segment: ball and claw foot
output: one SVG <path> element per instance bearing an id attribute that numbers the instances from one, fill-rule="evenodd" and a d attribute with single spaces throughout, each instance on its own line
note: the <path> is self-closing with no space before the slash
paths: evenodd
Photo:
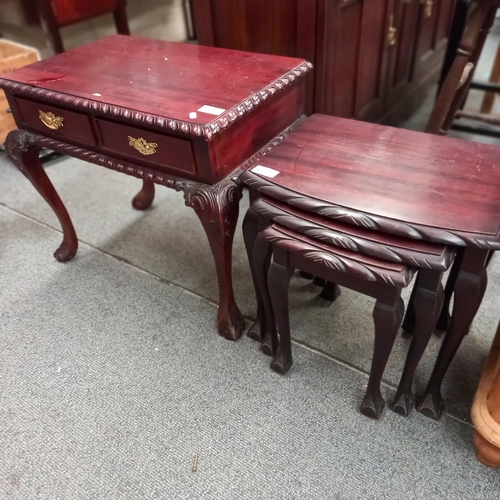
<path id="1" fill-rule="evenodd" d="M 61 263 L 70 261 L 74 258 L 77 252 L 77 247 L 69 246 L 67 246 L 63 243 L 53 254 L 56 260 Z"/>
<path id="2" fill-rule="evenodd" d="M 396 413 L 402 416 L 407 417 L 413 409 L 414 405 L 414 400 L 412 392 L 403 393 L 405 392 L 400 393 L 398 392 L 395 397 L 393 403 L 392 410 Z"/>
<path id="3" fill-rule="evenodd" d="M 364 415 L 373 419 L 379 419 L 382 414 L 385 404 L 385 402 L 380 392 L 379 392 L 374 395 L 367 393 L 365 396 L 360 408 L 360 412 Z"/>
<path id="4" fill-rule="evenodd" d="M 271 369 L 281 374 L 286 374 L 292 366 L 293 362 L 292 357 L 288 355 L 284 355 L 283 351 L 278 348 L 276 355 L 270 365 Z"/>
<path id="5" fill-rule="evenodd" d="M 427 393 L 417 407 L 417 411 L 418 411 L 424 415 L 435 420 L 439 420 L 442 414 L 443 409 L 444 405 L 443 399 L 440 393 L 435 394 Z"/>

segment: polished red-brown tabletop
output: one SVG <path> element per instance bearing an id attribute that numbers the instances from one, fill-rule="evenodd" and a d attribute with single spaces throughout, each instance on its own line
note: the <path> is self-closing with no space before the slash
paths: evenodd
<path id="1" fill-rule="evenodd" d="M 186 204 L 196 211 L 204 227 L 214 256 L 219 283 L 218 331 L 227 338 L 234 339 L 240 336 L 244 327 L 244 320 L 234 300 L 231 273 L 231 250 L 242 186 L 234 172 L 251 164 L 262 154 L 282 139 L 303 115 L 305 75 L 313 66 L 304 60 L 123 36 L 113 36 L 2 75 L 0 87 L 5 90 L 19 130 L 12 133 L 7 140 L 7 149 L 11 158 L 53 208 L 63 227 L 64 239 L 54 256 L 62 262 L 71 259 L 77 251 L 77 238 L 68 213 L 38 161 L 39 148 L 45 147 L 143 179 L 145 184 L 133 202 L 135 209 L 146 209 L 154 199 L 154 184 L 161 184 L 184 192 Z"/>
<path id="2" fill-rule="evenodd" d="M 442 407 L 440 385 L 449 364 L 469 327 L 482 299 L 486 285 L 485 263 L 490 250 L 500 248 L 500 147 L 315 114 L 297 130 L 240 177 L 247 185 L 265 195 L 302 210 L 359 226 L 411 238 L 437 242 L 464 248 L 460 255 L 461 265 L 455 287 L 454 310 L 449 328 L 420 409 L 431 416 L 439 417 Z"/>
<path id="3" fill-rule="evenodd" d="M 458 245 L 471 245 L 489 248 L 500 248 L 500 147 L 489 145 L 322 115 L 314 115 L 259 163 L 280 173 L 272 178 L 256 171 L 248 174 L 261 177 L 269 185 L 274 197 L 301 208 L 358 225 L 376 228 L 399 235 Z"/>

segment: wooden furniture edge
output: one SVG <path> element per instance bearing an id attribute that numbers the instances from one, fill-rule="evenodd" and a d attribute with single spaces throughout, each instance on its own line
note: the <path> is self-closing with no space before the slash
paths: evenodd
<path id="1" fill-rule="evenodd" d="M 495 250 L 500 249 L 500 234 L 483 235 L 441 228 L 435 228 L 415 223 L 409 223 L 348 208 L 311 197 L 289 190 L 251 172 L 247 171 L 242 174 L 241 180 L 248 186 L 272 198 L 277 199 L 302 210 L 312 212 L 323 216 L 369 229 L 376 230 L 414 239 L 421 239 L 452 246 L 472 246 L 484 249 Z"/>
<path id="2" fill-rule="evenodd" d="M 311 63 L 304 61 L 273 82 L 256 92 L 241 103 L 226 111 L 206 125 L 201 125 L 163 117 L 93 100 L 29 85 L 0 77 L 0 88 L 18 96 L 45 101 L 56 106 L 60 105 L 81 111 L 86 110 L 105 116 L 109 116 L 142 126 L 147 126 L 159 129 L 168 129 L 173 131 L 201 137 L 208 141 L 223 130 L 228 128 L 270 97 L 283 90 L 296 80 L 305 76 L 314 67 Z"/>

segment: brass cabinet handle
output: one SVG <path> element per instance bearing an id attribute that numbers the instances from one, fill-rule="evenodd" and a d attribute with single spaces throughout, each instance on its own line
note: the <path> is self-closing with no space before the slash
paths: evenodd
<path id="1" fill-rule="evenodd" d="M 43 124 L 49 128 L 49 129 L 56 130 L 63 126 L 63 122 L 64 118 L 63 117 L 59 117 L 55 115 L 51 112 L 45 112 L 39 109 L 39 117 Z"/>
<path id="2" fill-rule="evenodd" d="M 421 3 L 424 4 L 424 18 L 431 18 L 433 14 L 433 6 L 434 0 L 421 0 Z"/>
<path id="3" fill-rule="evenodd" d="M 129 145 L 133 147 L 143 155 L 151 155 L 155 153 L 158 146 L 158 144 L 153 142 L 149 143 L 143 138 L 134 138 L 128 135 Z"/>
<path id="4" fill-rule="evenodd" d="M 387 41 L 389 46 L 394 46 L 396 43 L 396 34 L 397 30 L 395 26 L 394 25 L 394 16 L 392 13 L 390 16 L 390 23 L 387 36 Z"/>

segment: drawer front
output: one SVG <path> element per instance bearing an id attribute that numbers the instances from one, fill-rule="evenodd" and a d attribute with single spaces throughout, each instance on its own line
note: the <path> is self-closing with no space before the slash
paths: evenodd
<path id="1" fill-rule="evenodd" d="M 66 110 L 42 103 L 16 98 L 15 101 L 22 119 L 23 123 L 40 131 L 44 135 L 50 134 L 63 140 L 66 138 L 75 140 L 83 144 L 96 145 L 89 118 L 86 115 Z"/>
<path id="2" fill-rule="evenodd" d="M 127 157 L 133 160 L 139 160 L 161 166 L 163 171 L 194 174 L 196 169 L 191 141 L 160 134 L 150 131 L 127 126 L 104 120 L 98 119 L 96 120 L 101 137 L 103 148 Z"/>

